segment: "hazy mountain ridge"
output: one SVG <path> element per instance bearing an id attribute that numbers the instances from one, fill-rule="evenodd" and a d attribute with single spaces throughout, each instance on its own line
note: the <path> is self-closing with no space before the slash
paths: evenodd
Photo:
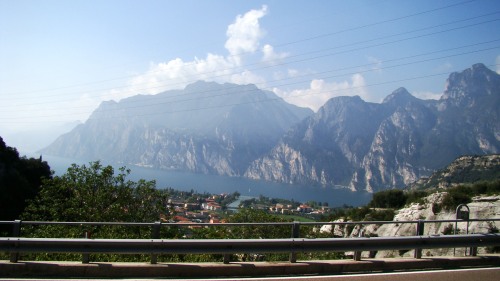
<path id="1" fill-rule="evenodd" d="M 62 136 L 41 152 L 65 157 L 89 159 L 103 159 L 150 167 L 183 170 L 204 173 L 234 176 L 242 174 L 252 161 L 269 150 L 286 131 L 291 126 L 312 113 L 309 109 L 300 108 L 285 102 L 273 93 L 260 90 L 253 85 L 218 84 L 200 81 L 187 86 L 184 90 L 169 91 L 151 96 L 137 95 L 118 102 L 112 101 L 104 102 L 96 109 L 87 122 L 67 134 Z"/>
<path id="2" fill-rule="evenodd" d="M 404 186 L 443 167 L 461 155 L 478 155 L 500 153 L 500 76 L 479 63 L 459 73 L 452 73 L 446 83 L 446 88 L 440 100 L 419 100 L 402 87 L 388 95 L 381 104 L 365 102 L 359 97 L 337 97 L 330 100 L 316 113 L 286 103 L 271 92 L 263 91 L 252 85 L 240 85 L 199 82 L 189 85 L 183 90 L 170 91 L 151 96 L 138 95 L 118 102 L 113 101 L 102 103 L 85 124 L 79 126 L 53 143 L 43 153 L 74 158 L 103 159 L 144 166 L 192 171 L 202 173 L 245 177 L 261 180 L 329 186 L 342 185 L 354 190 L 374 191 Z"/>
<path id="3" fill-rule="evenodd" d="M 314 115 L 306 119 L 292 129 L 270 153 L 252 163 L 245 175 L 251 178 L 293 183 L 314 183 L 324 185 L 348 185 L 350 189 L 373 191 L 397 187 L 403 187 L 423 176 L 428 176 L 435 170 L 443 167 L 459 156 L 470 154 L 491 154 L 500 152 L 500 123 L 498 117 L 500 109 L 500 76 L 479 63 L 462 72 L 450 74 L 445 91 L 440 101 L 422 100 L 414 97 L 403 88 L 396 90 L 380 104 L 373 104 L 365 102 L 358 97 L 342 97 L 334 98 L 328 102 Z"/>

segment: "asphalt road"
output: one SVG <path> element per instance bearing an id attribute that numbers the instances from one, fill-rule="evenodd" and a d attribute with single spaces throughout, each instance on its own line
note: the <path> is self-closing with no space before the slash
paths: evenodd
<path id="1" fill-rule="evenodd" d="M 480 269 L 468 269 L 446 270 L 424 271 L 407 272 L 385 273 L 371 273 L 363 274 L 341 275 L 315 276 L 287 277 L 252 278 L 229 278 L 207 279 L 163 279 L 159 278 L 155 279 L 106 279 L 109 280 L 137 281 L 155 280 L 153 281 L 164 280 L 168 280 L 197 281 L 201 280 L 220 281 L 235 280 L 258 281 L 279 281 L 283 280 L 296 281 L 341 281 L 345 280 L 354 281 L 430 281 L 434 280 L 445 281 L 500 281 L 500 268 L 482 268 Z M 7 278 L 9 279 L 0 278 L 0 281 L 7 280 L 26 281 L 39 280 L 35 278 Z M 76 281 L 91 280 L 97 279 L 48 279 L 44 278 L 43 280 L 51 281 L 60 280 Z"/>

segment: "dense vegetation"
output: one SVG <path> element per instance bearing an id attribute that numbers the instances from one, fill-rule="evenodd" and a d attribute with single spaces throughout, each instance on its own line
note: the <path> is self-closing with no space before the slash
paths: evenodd
<path id="1" fill-rule="evenodd" d="M 51 179 L 52 175 L 49 165 L 39 157 L 39 159 L 20 157 L 16 149 L 6 145 L 0 136 L 0 220 L 14 220 L 19 218 L 26 205 L 27 200 L 34 198 L 38 193 L 43 179 Z"/>
<path id="2" fill-rule="evenodd" d="M 410 203 L 418 202 L 424 197 L 428 195 L 428 192 L 422 191 L 411 191 L 407 192 L 402 190 L 396 189 L 381 191 L 374 194 L 371 200 L 368 205 L 373 208 L 388 208 L 399 209 Z"/>
<path id="3" fill-rule="evenodd" d="M 89 165 L 72 165 L 64 175 L 44 180 L 39 194 L 30 202 L 22 216 L 24 220 L 96 222 L 106 221 L 119 222 L 151 222 L 158 221 L 161 215 L 167 213 L 166 205 L 169 190 L 158 190 L 154 188 L 155 183 L 142 180 L 135 182 L 126 179 L 130 171 L 122 167 L 116 174 L 112 166 L 103 166 L 98 162 L 94 162 Z M 278 238 L 289 238 L 291 234 L 291 225 L 277 226 L 271 223 L 291 221 L 285 218 L 276 216 L 260 210 L 244 209 L 239 212 L 226 216 L 225 220 L 231 223 L 252 222 L 272 224 L 238 227 L 196 227 L 192 228 L 180 225 L 161 227 L 159 237 L 166 239 L 180 239 L 201 238 L 205 239 Z M 145 226 L 110 226 L 80 224 L 76 225 L 57 225 L 23 226 L 22 235 L 26 237 L 60 237 L 79 238 L 87 236 L 94 238 L 115 238 L 142 239 L 151 238 L 152 228 Z M 222 261 L 222 255 L 160 255 L 157 260 L 166 262 L 199 261 Z M 147 261 L 151 258 L 147 255 L 93 255 L 89 258 L 94 261 Z M 81 260 L 81 254 L 33 254 L 25 259 L 38 260 Z M 331 259 L 344 257 L 342 253 L 324 253 L 310 254 L 299 258 Z M 301 237 L 317 237 L 317 232 L 311 227 L 301 227 Z M 265 261 L 288 260 L 288 254 L 265 255 Z M 199 194 L 192 192 L 184 192 L 175 195 L 198 200 Z M 233 259 L 242 259 L 234 254 Z"/>
<path id="4" fill-rule="evenodd" d="M 472 202 L 472 197 L 480 195 L 491 195 L 500 193 L 500 180 L 493 181 L 485 181 L 467 185 L 459 185 L 455 187 L 447 189 L 447 193 L 443 199 L 442 208 L 446 210 L 455 210 L 456 207 L 461 204 L 466 204 Z"/>
<path id="5" fill-rule="evenodd" d="M 116 174 L 112 166 L 104 166 L 97 162 L 92 162 L 87 166 L 73 164 L 64 175 L 43 180 L 42 186 L 38 195 L 30 201 L 21 217 L 23 220 L 75 222 L 150 222 L 159 221 L 161 214 L 166 213 L 167 195 L 164 191 L 155 189 L 155 182 L 142 180 L 135 182 L 127 179 L 130 171 L 121 167 Z M 22 228 L 22 235 L 26 237 L 54 237 L 81 238 L 85 236 L 96 238 L 151 238 L 151 229 L 139 226 L 111 226 L 83 225 L 53 225 L 27 226 Z M 81 259 L 81 255 L 39 254 L 31 258 L 45 260 L 57 259 L 76 260 Z M 168 238 L 179 237 L 178 230 L 165 228 L 162 234 Z M 115 255 L 101 255 L 94 258 L 98 260 L 116 260 L 120 258 Z M 127 257 L 127 260 L 139 260 L 140 256 Z"/>
<path id="6" fill-rule="evenodd" d="M 167 188 L 163 191 L 168 194 L 170 199 L 181 202 L 190 203 L 197 203 L 201 204 L 208 198 L 212 197 L 216 203 L 218 203 L 222 208 L 222 210 L 226 210 L 229 204 L 237 200 L 240 195 L 240 193 L 236 191 L 232 193 L 228 194 L 224 194 L 216 195 L 205 192 L 206 193 L 199 193 L 192 189 L 189 191 L 182 191 L 171 188 Z"/>
<path id="7" fill-rule="evenodd" d="M 23 215 L 23 220 L 66 221 L 80 221 L 84 222 L 95 221 L 148 222 L 159 220 L 160 214 L 165 213 L 166 194 L 155 188 L 155 182 L 142 180 L 136 182 L 126 179 L 131 171 L 121 167 L 116 175 L 112 166 L 103 166 L 98 162 L 93 162 L 86 166 L 73 164 L 64 175 L 55 177 L 44 181 L 39 194 L 27 207 Z"/>

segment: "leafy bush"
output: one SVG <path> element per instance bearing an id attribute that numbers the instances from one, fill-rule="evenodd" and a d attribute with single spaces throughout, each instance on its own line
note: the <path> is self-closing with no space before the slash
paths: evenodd
<path id="1" fill-rule="evenodd" d="M 374 194 L 372 199 L 369 204 L 370 207 L 379 208 L 392 208 L 397 209 L 401 208 L 405 205 L 407 200 L 407 196 L 402 190 L 396 189 L 382 191 Z"/>
<path id="2" fill-rule="evenodd" d="M 459 187 L 449 189 L 448 193 L 444 196 L 442 203 L 442 208 L 446 210 L 451 211 L 455 209 L 458 205 L 470 203 L 472 200 L 472 196 L 470 188 L 469 188 L 465 186 L 457 186 Z"/>
<path id="3" fill-rule="evenodd" d="M 91 162 L 89 166 L 84 165 L 80 166 L 73 164 L 64 175 L 45 180 L 37 197 L 30 202 L 22 216 L 23 220 L 62 221 L 76 221 L 89 222 L 96 221 L 149 222 L 159 220 L 161 214 L 165 213 L 166 194 L 162 191 L 155 188 L 155 182 L 142 180 L 136 182 L 126 179 L 131 171 L 123 167 L 116 175 L 113 166 L 103 166 L 98 162 Z"/>
<path id="4" fill-rule="evenodd" d="M 471 185 L 461 185 L 448 189 L 448 193 L 444 196 L 442 206 L 446 210 L 454 210 L 458 205 L 470 203 L 472 201 L 472 197 L 484 194 L 485 195 L 489 195 L 496 194 L 500 193 L 500 179 L 495 181 L 485 182 L 486 181 L 481 182 Z"/>
<path id="5" fill-rule="evenodd" d="M 371 219 L 367 219 L 365 220 L 381 221 L 392 221 L 394 218 L 394 209 L 387 209 L 389 210 L 384 210 L 374 211 L 369 214 L 369 218 Z"/>
<path id="6" fill-rule="evenodd" d="M 373 211 L 367 206 L 362 206 L 364 207 L 356 208 L 352 208 L 347 211 L 347 216 L 350 220 L 355 221 L 364 221 L 368 214 L 369 214 Z"/>
<path id="7" fill-rule="evenodd" d="M 491 182 L 483 181 L 479 182 L 471 186 L 471 190 L 474 195 L 484 194 L 489 195 L 496 194 L 500 193 L 500 180 L 496 180 L 494 181 L 489 181 Z"/>
<path id="8" fill-rule="evenodd" d="M 426 191 L 418 190 L 414 190 L 416 191 L 411 191 L 406 194 L 406 204 L 417 203 L 423 204 L 424 202 L 423 198 L 424 198 L 430 194 Z"/>

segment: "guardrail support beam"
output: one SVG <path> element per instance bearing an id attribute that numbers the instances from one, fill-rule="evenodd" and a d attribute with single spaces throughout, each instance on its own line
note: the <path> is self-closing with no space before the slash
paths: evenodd
<path id="1" fill-rule="evenodd" d="M 90 255 L 87 253 L 83 253 L 82 256 L 82 263 L 85 264 L 89 264 L 90 260 Z M 90 239 L 90 233 L 89 231 L 85 231 L 84 234 L 84 238 L 89 239 Z"/>
<path id="2" fill-rule="evenodd" d="M 15 237 L 20 237 L 21 231 L 21 227 L 22 221 L 20 220 L 15 220 L 13 225 L 12 236 Z M 17 263 L 19 259 L 19 253 L 17 252 L 12 252 L 10 255 L 10 262 L 13 263 Z"/>
<path id="3" fill-rule="evenodd" d="M 424 220 L 418 220 L 416 230 L 416 235 L 418 236 L 422 236 L 424 233 L 425 224 Z M 416 259 L 421 259 L 422 255 L 422 250 L 421 248 L 417 248 L 416 250 L 415 248 L 414 257 Z"/>
<path id="4" fill-rule="evenodd" d="M 300 222 L 294 221 L 292 227 L 292 237 L 290 238 L 299 238 L 300 236 Z M 289 257 L 289 262 L 292 263 L 296 263 L 297 259 L 297 253 L 293 251 L 291 251 Z"/>
<path id="5" fill-rule="evenodd" d="M 161 221 L 156 221 L 152 227 L 152 239 L 159 239 L 160 237 L 160 235 Z M 155 254 L 151 254 L 151 264 L 157 264 L 157 255 Z"/>

